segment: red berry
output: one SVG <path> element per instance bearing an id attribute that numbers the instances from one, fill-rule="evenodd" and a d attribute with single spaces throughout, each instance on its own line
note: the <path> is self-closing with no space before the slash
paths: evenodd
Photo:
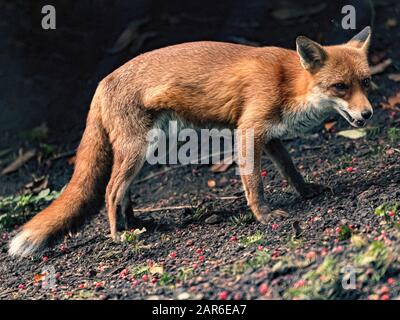
<path id="1" fill-rule="evenodd" d="M 22 290 L 25 289 L 25 285 L 23 284 L 19 284 L 18 287 L 18 289 Z"/>
<path id="2" fill-rule="evenodd" d="M 232 236 L 230 239 L 230 241 L 234 242 L 238 240 L 236 236 Z"/>
<path id="3" fill-rule="evenodd" d="M 342 230 L 340 229 L 342 228 L 338 227 L 334 230 L 338 233 Z"/>
<path id="4" fill-rule="evenodd" d="M 305 284 L 305 280 L 303 279 L 298 280 L 294 285 L 294 289 L 295 288 L 303 287 Z"/>
<path id="5" fill-rule="evenodd" d="M 265 248 L 261 245 L 259 245 L 257 249 L 260 251 L 261 251 Z"/>
<path id="6" fill-rule="evenodd" d="M 170 253 L 169 256 L 170 258 L 175 259 L 177 257 L 177 253 L 174 251 Z"/>
<path id="7" fill-rule="evenodd" d="M 129 274 L 129 270 L 125 268 L 126 269 L 123 269 L 120 273 L 120 278 L 124 278 Z"/>
<path id="8" fill-rule="evenodd" d="M 47 263 L 46 262 L 50 259 L 46 256 L 43 256 L 42 260 L 43 258 L 43 262 Z"/>
<path id="9" fill-rule="evenodd" d="M 260 285 L 259 290 L 260 294 L 263 295 L 267 294 L 267 293 L 269 290 L 269 288 L 267 284 L 264 283 Z"/>
<path id="10" fill-rule="evenodd" d="M 149 276 L 147 274 L 143 274 L 145 275 L 142 275 L 142 280 L 147 282 L 149 280 Z"/>
<path id="11" fill-rule="evenodd" d="M 198 269 L 199 266 L 198 263 L 194 263 L 192 267 L 194 270 Z"/>
<path id="12" fill-rule="evenodd" d="M 395 283 L 395 279 L 393 278 L 389 278 L 388 277 L 387 282 L 389 285 L 393 285 Z"/>
<path id="13" fill-rule="evenodd" d="M 228 297 L 228 292 L 226 291 L 222 291 L 224 292 L 220 292 L 219 295 L 219 299 L 222 300 L 226 300 Z"/>
<path id="14" fill-rule="evenodd" d="M 267 172 L 264 168 L 261 173 L 262 178 L 263 177 L 266 177 L 267 176 Z"/>
<path id="15" fill-rule="evenodd" d="M 81 284 L 77 287 L 80 289 L 83 289 L 87 286 L 85 284 Z"/>
<path id="16" fill-rule="evenodd" d="M 388 294 L 384 294 L 379 298 L 382 300 L 390 300 L 390 296 Z"/>
<path id="17" fill-rule="evenodd" d="M 154 277 L 154 279 L 153 277 L 151 281 L 154 285 L 155 284 L 158 282 L 158 279 Z"/>
<path id="18" fill-rule="evenodd" d="M 204 251 L 200 248 L 199 247 L 196 251 L 197 254 L 202 254 L 203 252 Z"/>
<path id="19" fill-rule="evenodd" d="M 132 288 L 133 287 L 134 287 L 138 285 L 139 283 L 139 281 L 135 279 L 131 281 Z"/>
<path id="20" fill-rule="evenodd" d="M 381 294 L 386 294 L 390 291 L 389 287 L 385 286 L 383 286 L 380 291 Z"/>
<path id="21" fill-rule="evenodd" d="M 306 254 L 306 258 L 309 260 L 313 260 L 315 259 L 317 255 L 315 251 L 311 251 Z"/>
<path id="22" fill-rule="evenodd" d="M 186 244 L 188 246 L 192 246 L 194 243 L 194 241 L 192 240 L 188 240 Z"/>
<path id="23" fill-rule="evenodd" d="M 237 293 L 235 293 L 233 297 L 234 300 L 241 300 L 241 294 Z"/>
<path id="24" fill-rule="evenodd" d="M 335 253 L 341 252 L 343 249 L 343 247 L 342 246 L 338 246 L 332 249 L 334 250 L 331 250 Z"/>
<path id="25" fill-rule="evenodd" d="M 350 173 L 355 171 L 355 168 L 351 167 L 347 167 L 346 170 L 346 171 Z"/>
<path id="26" fill-rule="evenodd" d="M 202 255 L 200 257 L 199 255 L 199 259 L 201 262 L 205 261 L 205 257 L 206 256 Z"/>
<path id="27" fill-rule="evenodd" d="M 387 212 L 388 216 L 392 217 L 396 214 L 392 211 L 389 211 Z"/>
<path id="28" fill-rule="evenodd" d="M 272 227 L 272 231 L 273 229 L 274 231 L 278 229 L 279 227 L 279 225 L 275 223 L 274 223 L 270 226 Z"/>

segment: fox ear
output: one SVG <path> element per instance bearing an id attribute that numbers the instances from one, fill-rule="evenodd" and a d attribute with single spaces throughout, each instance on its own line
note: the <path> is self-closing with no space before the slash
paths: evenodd
<path id="1" fill-rule="evenodd" d="M 304 68 L 312 73 L 318 71 L 324 64 L 327 58 L 327 53 L 323 47 L 317 43 L 304 36 L 299 36 L 296 40 L 297 51 L 300 57 L 301 63 Z"/>
<path id="2" fill-rule="evenodd" d="M 358 49 L 362 49 L 363 51 L 367 52 L 369 48 L 371 36 L 371 27 L 367 26 L 360 32 L 351 39 L 347 44 Z"/>

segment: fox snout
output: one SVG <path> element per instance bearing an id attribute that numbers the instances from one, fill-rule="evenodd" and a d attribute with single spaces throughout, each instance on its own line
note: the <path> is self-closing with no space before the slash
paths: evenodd
<path id="1" fill-rule="evenodd" d="M 353 121 L 349 122 L 353 125 L 357 127 L 363 127 L 366 123 L 366 121 L 370 119 L 372 117 L 373 113 L 373 109 L 368 100 L 364 105 L 363 107 L 355 108 L 349 112 L 350 117 L 353 118 Z"/>

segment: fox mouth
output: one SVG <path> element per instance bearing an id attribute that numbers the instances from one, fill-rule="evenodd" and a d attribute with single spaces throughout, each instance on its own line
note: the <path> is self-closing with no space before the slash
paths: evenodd
<path id="1" fill-rule="evenodd" d="M 340 115 L 344 118 L 353 126 L 357 128 L 363 127 L 364 126 L 366 121 L 364 120 L 357 120 L 352 117 L 346 110 L 339 108 L 337 109 Z"/>

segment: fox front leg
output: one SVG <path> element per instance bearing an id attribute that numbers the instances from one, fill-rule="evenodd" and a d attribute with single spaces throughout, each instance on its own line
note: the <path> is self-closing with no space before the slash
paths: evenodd
<path id="1" fill-rule="evenodd" d="M 263 183 L 261 177 L 261 165 L 262 143 L 262 139 L 254 136 L 254 145 L 251 144 L 248 137 L 246 138 L 245 130 L 240 129 L 239 131 L 241 136 L 238 143 L 238 155 L 240 172 L 243 185 L 248 205 L 252 211 L 256 219 L 261 223 L 266 224 L 274 217 L 286 217 L 289 215 L 284 211 L 279 209 L 275 210 L 271 210 L 265 199 Z"/>
<path id="2" fill-rule="evenodd" d="M 269 157 L 283 177 L 289 181 L 289 182 L 295 189 L 303 198 L 311 198 L 317 196 L 325 191 L 326 187 L 316 184 L 310 183 L 306 183 L 301 175 L 296 168 L 289 154 L 286 149 L 282 143 L 279 139 L 273 139 L 265 144 L 265 149 Z"/>

